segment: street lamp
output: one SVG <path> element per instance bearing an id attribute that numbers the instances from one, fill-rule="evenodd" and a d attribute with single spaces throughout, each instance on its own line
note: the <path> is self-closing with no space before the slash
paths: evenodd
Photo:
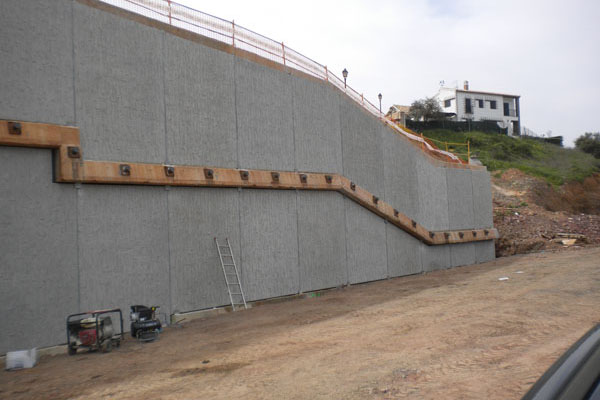
<path id="1" fill-rule="evenodd" d="M 348 74 L 348 72 L 346 68 L 344 68 L 344 71 L 343 69 L 342 73 L 344 80 L 344 85 L 346 89 L 346 81 Z"/>
<path id="2" fill-rule="evenodd" d="M 382 100 L 382 95 L 380 92 L 378 95 L 379 103 L 380 115 L 382 112 L 382 108 L 381 104 Z"/>

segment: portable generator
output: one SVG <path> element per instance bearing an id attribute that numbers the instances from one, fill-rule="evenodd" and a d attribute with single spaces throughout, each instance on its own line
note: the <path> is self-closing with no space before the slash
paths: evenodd
<path id="1" fill-rule="evenodd" d="M 79 348 L 87 348 L 90 350 L 96 350 L 100 349 L 103 352 L 110 352 L 114 343 L 118 347 L 123 337 L 123 328 L 122 314 L 120 309 L 105 310 L 89 311 L 84 313 L 72 314 L 67 317 L 67 336 L 68 354 L 72 355 L 76 354 Z M 119 313 L 120 331 L 115 333 L 111 315 Z"/>

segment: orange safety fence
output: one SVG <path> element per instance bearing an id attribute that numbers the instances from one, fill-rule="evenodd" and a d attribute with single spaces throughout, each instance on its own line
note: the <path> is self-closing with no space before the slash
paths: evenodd
<path id="1" fill-rule="evenodd" d="M 460 160 L 463 164 L 467 164 L 471 154 L 470 149 L 470 143 L 468 139 L 465 143 L 458 143 L 438 140 L 431 138 L 425 137 L 421 133 L 421 137 L 427 142 L 439 149 L 434 143 L 438 143 L 444 146 L 447 152 L 451 151 L 454 155 L 465 156 L 467 161 L 462 159 Z M 464 152 L 458 152 L 453 148 L 457 146 L 466 148 Z"/>
<path id="2" fill-rule="evenodd" d="M 328 68 L 288 47 L 283 44 L 236 24 L 232 21 L 228 21 L 188 7 L 169 0 L 99 0 L 101 1 L 167 24 L 222 42 L 300 71 L 314 77 L 330 83 L 343 92 L 370 113 L 381 120 L 398 133 L 414 141 L 419 142 L 423 150 L 437 158 L 447 162 L 462 163 L 459 157 L 450 152 L 442 150 L 406 128 L 399 126 L 384 116 L 377 106 L 365 99 L 363 95 L 345 84 L 344 80 L 331 72 Z"/>

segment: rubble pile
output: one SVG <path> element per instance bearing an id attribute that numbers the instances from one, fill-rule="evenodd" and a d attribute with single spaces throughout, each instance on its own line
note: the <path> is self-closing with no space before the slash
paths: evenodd
<path id="1" fill-rule="evenodd" d="M 527 175 L 518 170 L 510 169 L 501 174 L 495 173 L 492 177 L 492 186 L 494 221 L 494 225 L 500 233 L 500 238 L 496 243 L 496 257 L 547 250 L 560 250 L 600 245 L 600 215 L 580 214 L 575 214 L 564 211 L 549 211 L 535 203 L 533 192 L 538 185 L 546 185 L 541 180 Z"/>

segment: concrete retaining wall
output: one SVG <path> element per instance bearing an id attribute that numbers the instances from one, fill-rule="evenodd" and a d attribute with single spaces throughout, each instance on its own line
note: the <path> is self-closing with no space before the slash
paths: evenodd
<path id="1" fill-rule="evenodd" d="M 235 110 L 234 57 L 226 53 L 193 43 L 187 40 L 169 35 L 163 35 L 164 51 L 164 84 L 165 88 L 164 103 L 165 109 L 167 162 L 175 164 L 204 165 L 215 165 L 232 168 L 237 168 L 237 136 Z"/>
<path id="2" fill-rule="evenodd" d="M 78 212 L 76 191 L 72 185 L 60 185 L 52 183 L 52 171 L 48 167 L 51 162 L 51 152 L 43 150 L 0 147 L 0 318 L 2 328 L 0 332 L 0 353 L 20 348 L 48 345 L 64 342 L 64 318 L 79 309 L 78 227 Z"/>
<path id="3" fill-rule="evenodd" d="M 318 192 L 304 192 L 298 191 L 297 197 L 298 239 L 300 291 L 305 292 L 344 285 L 348 282 L 348 273 L 346 259 L 347 249 L 344 198 L 336 193 Z"/>
<path id="4" fill-rule="evenodd" d="M 0 108 L 2 117 L 28 121 L 42 122 L 47 121 L 67 125 L 75 123 L 73 95 L 74 91 L 73 62 L 72 5 L 71 1 L 55 1 L 49 2 L 10 0 L 0 1 L 0 72 Z"/>
<path id="5" fill-rule="evenodd" d="M 170 309 L 169 289 L 169 240 L 167 198 L 164 188 L 158 187 L 142 187 L 85 185 L 77 191 L 78 205 L 79 288 L 80 294 L 79 308 L 83 311 L 92 309 L 119 308 L 128 311 L 132 299 L 138 299 L 134 304 L 156 304 Z"/>
<path id="6" fill-rule="evenodd" d="M 117 16 L 74 2 L 73 7 L 73 31 L 75 123 L 85 133 L 80 137 L 85 158 L 92 159 L 114 161 L 127 160 L 139 162 L 164 162 L 166 157 L 165 138 L 165 106 L 163 32 Z"/>
<path id="7" fill-rule="evenodd" d="M 0 118 L 80 126 L 83 154 L 86 159 L 150 162 L 341 173 L 431 230 L 492 227 L 489 173 L 441 167 L 333 87 L 325 83 L 293 75 L 168 33 L 163 30 L 72 0 L 41 2 L 34 0 L 7 0 L 0 3 L 0 68 Z M 249 301 L 493 260 L 493 241 L 447 246 L 427 246 L 337 192 L 322 192 L 52 184 L 51 150 L 0 147 L 0 321 L 0 353 L 20 348 L 64 343 L 64 318 L 70 313 L 105 307 L 120 307 L 127 313 L 129 304 L 159 305 L 166 314 L 226 305 L 229 301 L 213 238 L 230 239 Z"/>

